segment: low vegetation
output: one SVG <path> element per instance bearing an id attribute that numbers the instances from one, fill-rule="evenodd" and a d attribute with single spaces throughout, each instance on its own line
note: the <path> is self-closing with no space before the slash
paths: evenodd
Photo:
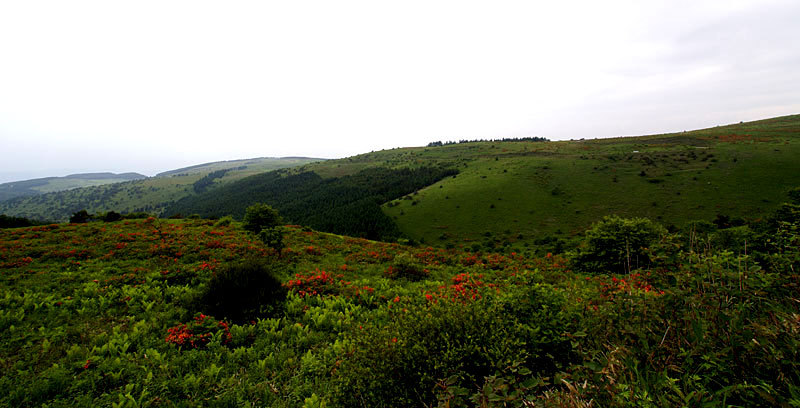
<path id="1" fill-rule="evenodd" d="M 283 250 L 268 247 L 236 221 L 141 219 L 0 229 L 0 406 L 368 406 L 373 407 L 454 406 L 797 406 L 800 402 L 800 274 L 800 206 L 795 189 L 777 210 L 758 222 L 696 221 L 689 230 L 669 232 L 648 219 L 601 218 L 566 253 L 529 257 L 513 252 L 468 252 L 454 248 L 413 247 L 317 232 L 297 226 L 282 227 Z M 639 262 L 626 260 L 638 252 Z"/>

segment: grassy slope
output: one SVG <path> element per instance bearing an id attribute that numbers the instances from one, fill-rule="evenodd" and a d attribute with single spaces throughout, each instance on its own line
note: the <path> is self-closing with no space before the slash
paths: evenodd
<path id="1" fill-rule="evenodd" d="M 207 164 L 190 172 L 183 171 L 174 176 L 149 178 L 142 180 L 72 190 L 23 198 L 0 203 L 0 213 L 37 219 L 56 220 L 66 220 L 72 213 L 81 209 L 86 209 L 91 213 L 113 210 L 120 212 L 146 211 L 158 214 L 170 201 L 175 201 L 193 193 L 192 184 L 212 171 L 247 166 L 244 170 L 232 170 L 221 178 L 214 180 L 214 185 L 222 185 L 255 174 L 316 161 L 319 159 L 295 158 L 278 159 L 268 158 L 231 161 Z"/>
<path id="2" fill-rule="evenodd" d="M 678 227 L 694 219 L 712 219 L 718 214 L 733 216 L 758 217 L 774 209 L 787 189 L 800 183 L 800 115 L 785 117 L 674 134 L 579 141 L 545 142 L 470 143 L 431 148 L 417 147 L 377 151 L 342 159 L 311 163 L 292 168 L 291 172 L 314 171 L 324 177 L 335 177 L 353 174 L 367 167 L 383 166 L 392 168 L 425 165 L 446 164 L 459 169 L 460 174 L 430 186 L 409 197 L 383 207 L 408 237 L 438 245 L 470 246 L 487 241 L 486 234 L 520 251 L 534 240 L 549 236 L 566 236 L 577 233 L 604 215 L 645 216 Z M 158 213 L 165 203 L 190 194 L 192 185 L 202 174 L 190 174 L 185 176 L 150 179 L 140 185 L 135 183 L 112 195 L 107 202 L 97 202 L 85 206 L 91 211 L 114 209 L 118 211 L 146 210 Z M 29 200 L 14 209 L 0 204 L 0 211 L 11 215 L 61 219 L 78 208 L 79 197 L 66 197 L 56 212 L 50 207 L 62 195 Z M 224 183 L 268 169 L 249 169 L 243 172 L 232 172 L 216 182 Z M 235 162 L 223 162 L 235 167 L 242 164 Z"/>
<path id="3" fill-rule="evenodd" d="M 432 185 L 406 200 L 397 200 L 396 206 L 383 208 L 408 236 L 431 243 L 470 245 L 488 232 L 493 237 L 514 242 L 521 233 L 523 240 L 555 234 L 571 234 L 579 232 L 604 215 L 643 216 L 679 226 L 696 219 L 712 219 L 718 214 L 746 217 L 758 217 L 774 209 L 788 189 L 800 184 L 800 115 L 676 134 L 585 141 L 538 143 L 480 143 L 417 150 L 423 158 L 436 150 L 467 159 L 460 167 L 461 174 Z"/>
<path id="4" fill-rule="evenodd" d="M 44 193 L 68 190 L 78 188 L 94 186 L 129 181 L 143 178 L 146 176 L 134 173 L 117 174 L 109 173 L 94 173 L 90 174 L 78 174 L 61 177 L 51 177 L 19 181 L 0 184 L 0 201 L 6 200 L 17 197 L 36 195 Z"/>

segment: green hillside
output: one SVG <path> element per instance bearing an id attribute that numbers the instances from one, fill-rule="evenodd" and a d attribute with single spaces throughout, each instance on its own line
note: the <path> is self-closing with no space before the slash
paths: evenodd
<path id="1" fill-rule="evenodd" d="M 266 193 L 275 190 L 272 183 L 306 173 L 315 174 L 335 184 L 345 177 L 388 169 L 421 168 L 445 168 L 459 173 L 384 203 L 383 212 L 393 220 L 404 235 L 416 241 L 438 246 L 455 246 L 477 250 L 504 247 L 507 251 L 550 250 L 559 246 L 559 242 L 582 232 L 596 219 L 613 214 L 628 217 L 648 217 L 672 228 L 680 228 L 690 221 L 718 217 L 758 219 L 775 208 L 788 189 L 800 184 L 800 115 L 772 119 L 681 133 L 607 139 L 551 142 L 536 141 L 474 142 L 431 147 L 401 148 L 368 153 L 343 159 L 307 164 L 278 173 L 270 179 L 247 178 L 232 184 L 218 196 L 212 190 L 203 196 L 190 197 L 166 211 L 219 216 L 229 214 L 240 216 L 248 203 L 264 201 L 281 208 L 284 198 Z M 303 224 L 306 220 L 289 212 L 289 221 Z M 231 192 L 258 190 L 258 195 L 242 196 Z M 308 209 L 324 209 L 329 203 L 319 202 Z M 372 183 L 392 183 L 384 177 L 375 177 Z"/>
<path id="2" fill-rule="evenodd" d="M 527 242 L 577 234 L 598 218 L 612 214 L 629 217 L 647 217 L 669 226 L 681 227 L 691 220 L 713 219 L 718 215 L 756 219 L 773 210 L 788 189 L 800 183 L 800 115 L 681 133 L 636 137 L 531 144 L 527 143 L 481 143 L 421 149 L 414 153 L 421 158 L 446 154 L 463 158 L 458 177 L 445 179 L 412 195 L 385 205 L 384 210 L 408 237 L 430 243 L 483 247 L 504 244 L 521 249 Z"/>
<path id="3" fill-rule="evenodd" d="M 0 212 L 6 215 L 53 221 L 66 221 L 73 212 L 85 209 L 91 213 L 114 211 L 126 213 L 133 212 L 146 212 L 158 214 L 168 205 L 189 195 L 195 194 L 248 176 L 283 168 L 319 161 L 320 159 L 291 157 L 292 158 L 264 158 L 208 163 L 191 170 L 181 169 L 177 171 L 162 173 L 167 175 L 143 179 L 50 193 L 27 197 L 22 197 L 0 202 Z"/>
<path id="4" fill-rule="evenodd" d="M 137 173 L 124 173 L 118 174 L 108 173 L 93 173 L 75 174 L 62 177 L 50 177 L 19 181 L 11 182 L 0 184 L 0 201 L 3 201 L 18 197 L 32 196 L 50 192 L 54 192 L 68 190 L 78 188 L 108 184 L 143 179 L 147 177 Z"/>

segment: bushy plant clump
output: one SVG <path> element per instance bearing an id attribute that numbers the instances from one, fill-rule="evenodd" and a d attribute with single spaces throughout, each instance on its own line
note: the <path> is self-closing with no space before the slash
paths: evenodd
<path id="1" fill-rule="evenodd" d="M 257 203 L 248 207 L 246 210 L 242 225 L 244 229 L 253 233 L 257 234 L 264 229 L 273 228 L 279 226 L 282 220 L 277 211 L 267 204 L 261 203 Z"/>
<path id="2" fill-rule="evenodd" d="M 583 271 L 599 273 L 625 273 L 637 268 L 649 266 L 651 260 L 649 255 L 648 248 L 657 242 L 666 232 L 663 227 L 645 218 L 624 219 L 617 216 L 607 216 L 595 224 L 586 232 L 581 246 L 571 253 L 575 268 Z"/>
<path id="3" fill-rule="evenodd" d="M 382 407 L 429 406 L 439 401 L 454 406 L 481 405 L 488 401 L 520 404 L 536 390 L 536 378 L 547 377 L 564 368 L 576 357 L 565 334 L 571 330 L 572 315 L 564 306 L 565 298 L 546 286 L 533 285 L 515 289 L 501 296 L 488 290 L 481 296 L 467 302 L 445 297 L 435 298 L 422 305 L 408 305 L 399 300 L 393 304 L 387 322 L 362 328 L 352 340 L 355 344 L 352 354 L 339 367 L 333 377 L 334 406 L 367 406 Z M 494 382 L 498 379 L 514 378 L 511 384 Z"/>
<path id="4" fill-rule="evenodd" d="M 261 317 L 274 315 L 280 310 L 281 304 L 285 297 L 285 291 L 280 280 L 275 277 L 276 273 L 282 266 L 274 261 L 257 259 L 249 259 L 225 265 L 214 271 L 211 278 L 199 298 L 197 306 L 199 310 L 212 315 L 224 317 L 236 322 L 245 322 Z"/>
<path id="5" fill-rule="evenodd" d="M 403 253 L 395 257 L 392 264 L 387 271 L 387 275 L 392 278 L 402 278 L 414 281 L 423 279 L 429 275 L 428 270 L 412 255 L 408 253 Z"/>

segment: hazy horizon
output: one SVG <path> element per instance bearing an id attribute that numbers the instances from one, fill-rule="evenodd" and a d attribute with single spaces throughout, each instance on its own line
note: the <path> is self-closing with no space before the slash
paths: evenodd
<path id="1" fill-rule="evenodd" d="M 241 2 L 222 6 L 212 2 L 152 1 L 122 4 L 99 1 L 56 2 L 7 2 L 0 7 L 0 149 L 3 153 L 0 182 L 91 172 L 136 172 L 148 175 L 201 163 L 259 157 L 305 156 L 319 158 L 339 158 L 375 150 L 424 145 L 432 141 L 537 136 L 558 140 L 631 136 L 682 131 L 800 113 L 800 48 L 793 43 L 800 37 L 800 3 L 778 0 L 742 1 L 576 2 L 541 5 L 527 2 L 479 3 L 448 1 L 411 1 L 393 5 L 364 1 L 285 3 Z"/>

